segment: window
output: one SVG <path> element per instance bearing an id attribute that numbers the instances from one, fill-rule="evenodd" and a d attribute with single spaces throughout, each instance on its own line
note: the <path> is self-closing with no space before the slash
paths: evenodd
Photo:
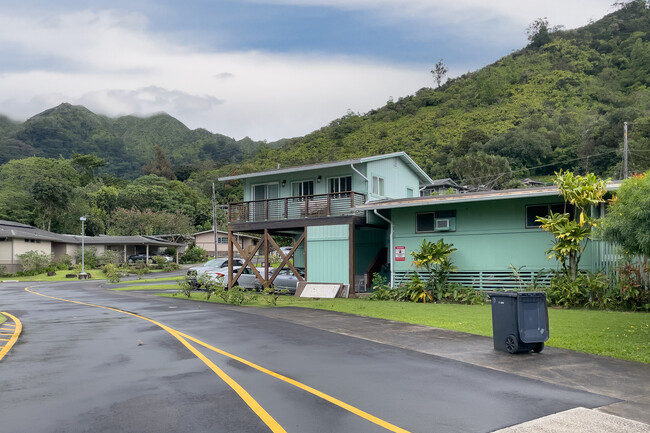
<path id="1" fill-rule="evenodd" d="M 217 239 L 217 243 L 220 244 L 227 244 L 228 242 L 228 238 L 226 237 L 218 237 Z"/>
<path id="2" fill-rule="evenodd" d="M 416 233 L 427 232 L 432 232 L 455 231 L 456 229 L 455 225 L 456 211 L 454 210 L 448 210 L 444 211 L 430 212 L 416 214 Z"/>
<path id="3" fill-rule="evenodd" d="M 549 215 L 551 211 L 554 213 L 565 213 L 565 203 L 557 203 L 555 204 L 532 205 L 526 206 L 526 228 L 536 228 L 541 226 L 540 222 L 536 221 L 537 217 L 545 217 Z M 566 212 L 570 214 L 570 218 L 573 219 L 574 209 L 573 205 L 567 203 L 566 208 Z"/>
<path id="4" fill-rule="evenodd" d="M 385 195 L 384 184 L 384 178 L 379 177 L 377 176 L 373 176 L 373 178 L 372 193 L 376 195 L 383 196 Z"/>
<path id="5" fill-rule="evenodd" d="M 347 192 L 352 190 L 352 176 L 343 176 L 345 177 L 330 178 L 328 181 L 328 192 L 330 193 Z M 334 197 L 344 197 L 348 194 L 344 194 L 342 195 L 337 195 Z"/>
<path id="6" fill-rule="evenodd" d="M 299 196 L 314 195 L 314 184 L 313 180 L 308 180 L 310 181 L 306 181 L 294 182 L 292 184 L 292 196 Z"/>

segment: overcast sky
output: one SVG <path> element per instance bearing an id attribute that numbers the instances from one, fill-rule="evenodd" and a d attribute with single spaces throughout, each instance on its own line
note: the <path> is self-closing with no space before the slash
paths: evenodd
<path id="1" fill-rule="evenodd" d="M 526 45 L 526 27 L 538 17 L 548 17 L 550 24 L 576 28 L 610 13 L 613 0 L 549 0 L 532 2 L 521 0 L 125 0 L 0 0 L 0 113 L 20 121 L 63 102 L 83 105 L 95 112 L 111 116 L 167 112 L 192 128 L 202 128 L 238 139 L 248 136 L 257 140 L 302 136 L 351 111 L 363 113 L 384 105 L 388 99 L 409 95 L 421 88 L 435 86 L 430 71 L 438 60 L 443 59 L 452 77 L 480 68 Z"/>

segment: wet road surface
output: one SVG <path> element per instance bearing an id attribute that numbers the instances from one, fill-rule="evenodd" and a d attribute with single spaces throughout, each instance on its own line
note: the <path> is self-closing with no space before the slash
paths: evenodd
<path id="1" fill-rule="evenodd" d="M 0 309 L 19 318 L 24 328 L 18 342 L 0 363 L 0 432 L 258 432 L 283 431 L 300 433 L 405 431 L 420 432 L 487 432 L 577 407 L 593 408 L 617 402 L 615 398 L 548 383 L 455 360 L 300 325 L 284 319 L 251 313 L 251 308 L 202 303 L 129 292 L 112 292 L 91 281 L 30 285 L 35 293 L 118 309 L 142 316 L 54 299 L 25 291 L 26 284 L 0 284 Z M 207 364 L 215 365 L 260 406 L 260 412 Z M 194 347 L 194 353 L 177 337 Z"/>

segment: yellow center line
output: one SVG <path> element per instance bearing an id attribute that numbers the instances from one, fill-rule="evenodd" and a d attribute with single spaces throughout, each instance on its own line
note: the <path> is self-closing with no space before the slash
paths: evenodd
<path id="1" fill-rule="evenodd" d="M 233 389 L 270 429 L 274 433 L 287 433 L 268 412 L 267 413 L 248 392 L 229 376 L 192 346 L 175 330 L 152 319 L 130 312 L 111 307 L 71 300 L 47 295 L 33 291 L 25 287 L 26 291 L 40 296 L 65 302 L 105 309 L 133 316 L 150 322 L 160 327 L 175 337 Z"/>
<path id="2" fill-rule="evenodd" d="M 321 398 L 382 427 L 390 431 L 402 433 L 408 433 L 408 431 L 387 422 L 366 412 L 307 385 L 273 371 L 267 369 L 252 362 L 209 345 L 191 336 L 179 332 L 180 335 L 198 344 L 232 359 L 240 362 L 259 371 L 283 381 Z"/>
<path id="3" fill-rule="evenodd" d="M 6 355 L 16 342 L 22 330 L 22 324 L 18 318 L 10 314 L 5 312 L 0 313 L 10 318 L 14 321 L 14 331 L 12 335 L 8 340 L 2 339 L 4 341 L 8 341 L 8 343 L 0 349 L 0 361 Z M 12 325 L 5 324 L 5 326 L 10 326 Z"/>
<path id="4" fill-rule="evenodd" d="M 162 328 L 174 336 L 236 391 L 255 412 L 255 408 L 251 404 L 257 405 L 260 409 L 266 413 L 249 394 L 206 357 L 190 344 L 186 340 L 190 340 L 208 349 L 246 365 L 259 371 L 283 381 L 312 394 L 342 408 L 364 419 L 393 432 L 400 433 L 409 433 L 409 431 L 401 428 L 316 389 L 290 378 L 268 369 L 238 356 L 234 355 L 210 345 L 196 338 L 181 332 L 148 318 L 137 314 L 111 307 L 107 307 L 99 305 L 64 299 L 42 294 L 25 288 L 26 291 L 45 297 L 73 303 L 107 309 L 118 312 L 131 315 L 151 322 Z M 235 386 L 239 388 L 250 397 L 251 403 L 236 390 Z M 270 424 L 259 414 L 257 415 L 271 428 Z M 270 420 L 275 422 L 271 416 L 267 414 Z"/>

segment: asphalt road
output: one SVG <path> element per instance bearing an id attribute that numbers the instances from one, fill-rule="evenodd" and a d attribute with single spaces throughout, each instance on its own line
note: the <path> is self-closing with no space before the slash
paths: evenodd
<path id="1" fill-rule="evenodd" d="M 455 360 L 299 324 L 289 320 L 251 312 L 250 308 L 201 303 L 130 292 L 112 292 L 91 281 L 30 285 L 35 293 L 122 310 L 118 311 L 44 297 L 24 290 L 26 284 L 0 284 L 0 309 L 19 318 L 24 328 L 18 342 L 0 362 L 0 432 L 229 432 L 369 432 L 392 431 L 431 432 L 489 432 L 578 407 L 593 408 L 616 403 L 618 399 Z M 221 371 L 233 381 L 221 376 L 214 371 Z"/>

